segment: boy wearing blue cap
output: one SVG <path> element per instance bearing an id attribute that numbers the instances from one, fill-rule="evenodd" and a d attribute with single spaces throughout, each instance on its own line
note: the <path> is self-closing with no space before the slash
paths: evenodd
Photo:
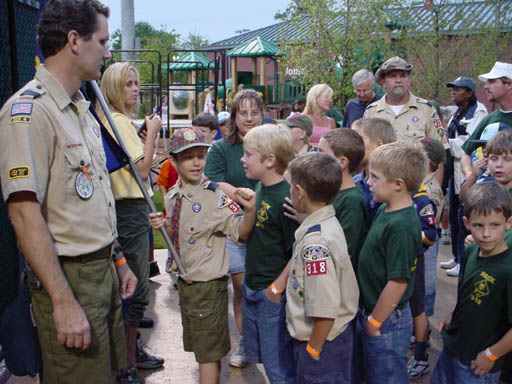
<path id="1" fill-rule="evenodd" d="M 183 341 L 185 351 L 194 352 L 196 360 L 199 364 L 200 383 L 218 383 L 220 379 L 220 361 L 229 351 L 231 346 L 229 334 L 228 315 L 227 275 L 229 267 L 229 259 L 226 248 L 226 236 L 230 236 L 234 241 L 245 241 L 250 234 L 255 218 L 255 195 L 252 190 L 240 188 L 235 195 L 237 200 L 245 209 L 243 216 L 239 206 L 222 192 L 216 183 L 210 181 L 203 176 L 209 144 L 203 133 L 198 128 L 186 128 L 175 131 L 171 143 L 171 162 L 178 172 L 179 180 L 169 191 L 165 197 L 165 205 L 168 216 L 165 220 L 162 213 L 149 214 L 154 229 L 165 226 L 177 252 L 181 257 L 185 272 L 179 276 L 178 288 L 183 329 Z"/>

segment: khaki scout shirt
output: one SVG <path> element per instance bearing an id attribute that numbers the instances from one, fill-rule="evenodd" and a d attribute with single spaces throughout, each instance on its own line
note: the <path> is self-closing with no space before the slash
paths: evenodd
<path id="1" fill-rule="evenodd" d="M 333 326 L 328 335 L 326 340 L 331 341 L 345 330 L 349 323 L 356 315 L 359 297 L 359 291 L 355 274 L 348 253 L 344 233 L 335 215 L 335 210 L 331 204 L 309 215 L 295 233 L 295 241 L 293 256 L 286 289 L 286 303 L 287 327 L 290 334 L 293 338 L 302 341 L 309 341 L 316 317 L 335 319 Z"/>
<path id="2" fill-rule="evenodd" d="M 441 221 L 442 211 L 443 213 L 444 196 L 441 188 L 435 176 L 435 173 L 428 173 L 423 182 L 424 186 L 425 185 L 428 196 L 435 205 L 437 210 L 436 217 L 436 223 L 439 225 Z"/>
<path id="3" fill-rule="evenodd" d="M 60 82 L 42 65 L 37 72 L 34 79 L 10 98 L 0 111 L 0 176 L 4 197 L 6 201 L 11 194 L 20 191 L 30 191 L 35 192 L 59 255 L 76 256 L 96 251 L 112 243 L 117 235 L 116 226 L 115 207 L 99 126 L 88 111 L 89 104 L 79 92 L 71 99 Z M 85 194 L 76 181 L 84 180 L 85 171 L 88 175 L 93 187 L 92 195 Z M 79 197 L 78 189 L 88 199 Z"/>
<path id="4" fill-rule="evenodd" d="M 369 105 L 364 115 L 365 118 L 382 118 L 389 121 L 392 125 L 397 135 L 397 140 L 414 143 L 425 137 L 429 137 L 441 140 L 444 134 L 442 124 L 435 108 L 428 104 L 427 100 L 417 97 L 409 91 L 409 99 L 407 103 L 403 105 L 400 112 L 397 116 L 387 103 L 385 95 L 379 100 Z"/>
<path id="5" fill-rule="evenodd" d="M 181 260 L 187 274 L 179 276 L 187 281 L 210 281 L 227 275 L 230 262 L 226 247 L 226 236 L 230 236 L 237 243 L 239 230 L 243 215 L 239 206 L 225 195 L 216 184 L 205 179 L 199 184 L 195 185 L 187 184 L 181 188 L 181 179 L 171 188 L 165 197 L 165 205 L 168 217 L 172 215 L 176 197 L 180 193 L 182 197 L 182 204 L 179 222 L 179 239 Z"/>

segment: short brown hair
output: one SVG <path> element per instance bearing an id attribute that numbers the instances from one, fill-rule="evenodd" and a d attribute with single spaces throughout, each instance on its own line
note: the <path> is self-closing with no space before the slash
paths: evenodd
<path id="1" fill-rule="evenodd" d="M 249 100 L 250 103 L 255 105 L 260 112 L 261 116 L 261 120 L 260 124 L 263 124 L 264 115 L 263 106 L 263 101 L 259 94 L 255 90 L 251 89 L 244 89 L 236 94 L 232 104 L 231 111 L 230 119 L 228 121 L 228 132 L 225 137 L 225 140 L 230 144 L 240 144 L 244 141 L 238 136 L 238 128 L 236 125 L 236 116 L 238 115 L 238 111 L 241 105 L 244 100 Z"/>
<path id="2" fill-rule="evenodd" d="M 326 153 L 317 153 L 311 152 L 300 156 L 293 160 L 289 165 L 289 171 L 292 185 L 299 185 L 305 189 L 311 201 L 322 203 L 330 204 L 338 194 L 342 180 L 342 170 L 339 161 L 332 156 Z"/>
<path id="3" fill-rule="evenodd" d="M 254 149 L 261 154 L 263 161 L 269 154 L 274 154 L 276 158 L 276 172 L 283 175 L 293 154 L 293 139 L 289 128 L 281 124 L 277 125 L 273 124 L 265 124 L 252 129 L 245 135 L 243 145 Z"/>
<path id="4" fill-rule="evenodd" d="M 491 154 L 496 155 L 500 155 L 505 154 L 512 153 L 512 130 L 507 129 L 498 132 L 488 141 L 485 147 L 486 152 L 488 156 Z"/>
<path id="5" fill-rule="evenodd" d="M 389 182 L 398 179 L 403 180 L 409 192 L 411 192 L 419 188 L 425 176 L 428 162 L 428 160 L 424 150 L 413 144 L 401 142 L 395 142 L 380 146 L 371 153 L 369 161 L 371 167 L 378 168 L 384 175 Z"/>
<path id="6" fill-rule="evenodd" d="M 192 126 L 197 127 L 205 127 L 209 128 L 210 131 L 217 130 L 218 128 L 218 121 L 217 117 L 209 113 L 204 112 L 199 114 L 192 120 Z"/>
<path id="7" fill-rule="evenodd" d="M 349 172 L 353 172 L 357 168 L 364 157 L 365 151 L 365 146 L 362 137 L 354 130 L 343 128 L 337 128 L 327 132 L 322 136 L 328 143 L 336 158 L 340 158 L 342 156 L 346 157 L 349 161 Z"/>
<path id="8" fill-rule="evenodd" d="M 390 122 L 384 119 L 380 118 L 363 118 L 358 120 L 356 125 L 368 138 L 372 143 L 376 143 L 379 139 L 384 144 L 395 142 L 397 139 L 395 131 L 393 127 Z"/>
<path id="9" fill-rule="evenodd" d="M 469 219 L 471 218 L 471 214 L 474 213 L 486 216 L 492 212 L 503 213 L 503 214 L 507 220 L 511 215 L 511 203 L 510 196 L 505 187 L 500 184 L 493 181 L 489 181 L 476 184 L 469 189 L 464 202 L 464 208 L 465 216 Z"/>

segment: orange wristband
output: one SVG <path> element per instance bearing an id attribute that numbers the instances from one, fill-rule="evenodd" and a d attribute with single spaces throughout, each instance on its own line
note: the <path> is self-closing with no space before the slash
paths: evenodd
<path id="1" fill-rule="evenodd" d="M 306 347 L 306 351 L 313 357 L 317 357 L 317 359 L 320 355 L 320 351 L 315 350 L 313 347 L 311 347 L 309 343 L 308 343 Z"/>
<path id="2" fill-rule="evenodd" d="M 274 295 L 278 295 L 283 293 L 282 289 L 280 292 L 277 288 L 273 282 L 270 286 L 271 290 Z"/>
<path id="3" fill-rule="evenodd" d="M 367 319 L 369 323 L 373 325 L 375 327 L 379 329 L 382 325 L 383 323 L 379 321 L 372 317 L 372 315 L 369 315 Z"/>
<path id="4" fill-rule="evenodd" d="M 118 268 L 125 264 L 127 263 L 125 262 L 127 262 L 125 257 L 124 257 L 120 258 L 121 259 L 115 261 L 114 264 L 116 268 Z"/>
<path id="5" fill-rule="evenodd" d="M 465 178 L 468 178 L 473 175 L 473 172 L 471 171 L 467 171 L 465 176 L 467 177 Z"/>
<path id="6" fill-rule="evenodd" d="M 499 359 L 498 358 L 498 357 L 493 354 L 492 353 L 490 349 L 491 348 L 487 348 L 484 352 L 487 358 L 490 360 L 494 362 Z"/>

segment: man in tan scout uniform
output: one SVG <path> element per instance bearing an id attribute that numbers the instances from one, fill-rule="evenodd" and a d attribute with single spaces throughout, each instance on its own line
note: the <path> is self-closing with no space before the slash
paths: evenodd
<path id="1" fill-rule="evenodd" d="M 106 45 L 109 38 L 107 20 L 110 10 L 96 0 L 50 0 L 43 11 L 38 29 L 38 41 L 47 62 L 36 73 L 35 78 L 9 99 L 0 112 L 0 174 L 3 192 L 20 247 L 32 271 L 28 273 L 27 280 L 32 295 L 33 311 L 41 345 L 43 360 L 42 380 L 46 383 L 111 383 L 111 371 L 127 367 L 120 297 L 132 295 L 136 280 L 122 258 L 113 266 L 111 252 L 116 235 L 114 203 L 99 127 L 88 111 L 89 104 L 78 90 L 82 81 L 98 79 L 103 61 L 111 56 Z"/>
<path id="2" fill-rule="evenodd" d="M 397 140 L 415 143 L 419 140 L 425 137 L 435 138 L 441 140 L 443 136 L 443 130 L 441 122 L 436 110 L 428 101 L 416 96 L 410 91 L 412 66 L 399 57 L 392 57 L 382 64 L 376 73 L 376 79 L 378 83 L 382 85 L 386 92 L 385 96 L 368 106 L 366 111 L 364 117 L 371 118 L 375 117 L 387 119 L 394 128 L 397 136 Z"/>

